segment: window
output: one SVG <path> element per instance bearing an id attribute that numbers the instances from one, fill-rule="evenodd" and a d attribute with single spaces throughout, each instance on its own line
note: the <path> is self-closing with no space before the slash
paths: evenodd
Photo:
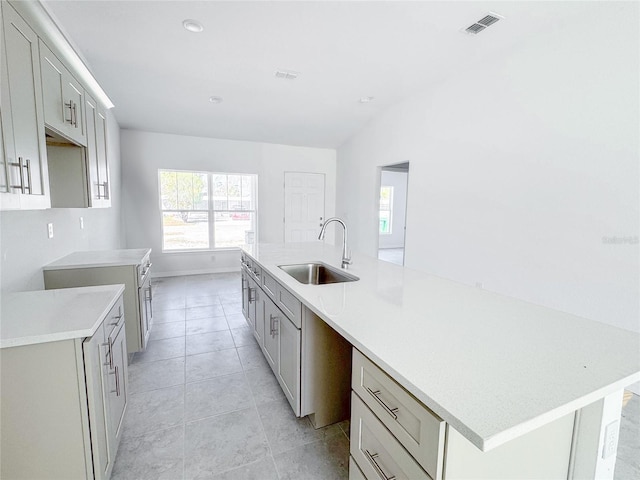
<path id="1" fill-rule="evenodd" d="M 380 223 L 379 230 L 380 234 L 392 234 L 392 212 L 393 190 L 393 186 L 382 186 L 380 190 L 380 196 L 379 219 Z"/>
<path id="2" fill-rule="evenodd" d="M 252 243 L 255 236 L 257 221 L 257 181 L 255 175 L 243 175 L 220 173 L 159 170 L 160 207 L 162 214 L 163 251 L 208 250 L 213 249 L 236 248 L 246 243 Z"/>

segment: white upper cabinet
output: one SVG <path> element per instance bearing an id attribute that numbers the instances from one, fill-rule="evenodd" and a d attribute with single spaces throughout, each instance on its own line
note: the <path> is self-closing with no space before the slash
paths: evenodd
<path id="1" fill-rule="evenodd" d="M 39 2 L 2 2 L 0 28 L 0 79 L 1 91 L 0 116 L 0 210 L 21 209 L 111 207 L 107 121 L 105 108 L 113 105 L 43 8 Z"/>
<path id="2" fill-rule="evenodd" d="M 84 89 L 63 64 L 40 39 L 39 45 L 40 51 L 40 66 L 41 70 L 44 113 L 44 119 L 46 126 L 54 132 L 78 144 L 85 146 L 87 143 L 87 139 L 83 108 L 84 100 Z"/>
<path id="3" fill-rule="evenodd" d="M 94 207 L 110 207 L 111 205 L 107 144 L 107 131 L 106 114 L 100 108 L 95 100 L 88 95 L 85 95 L 85 106 L 87 138 L 87 145 L 86 158 L 89 181 L 89 206 Z"/>
<path id="4" fill-rule="evenodd" d="M 0 50 L 2 58 L 0 62 L 2 72 L 1 87 L 2 107 L 1 112 L 3 140 L 3 163 L 4 172 L 0 179 L 6 180 L 1 188 L 0 209 L 20 208 L 25 209 L 41 209 L 50 207 L 48 173 L 45 143 L 44 120 L 37 35 L 7 2 L 2 2 L 3 45 Z"/>

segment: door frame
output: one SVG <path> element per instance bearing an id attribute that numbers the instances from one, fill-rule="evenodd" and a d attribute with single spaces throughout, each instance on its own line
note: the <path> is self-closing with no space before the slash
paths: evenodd
<path id="1" fill-rule="evenodd" d="M 406 264 L 406 251 L 407 229 L 409 194 L 409 181 L 410 161 L 405 161 L 392 164 L 377 166 L 377 178 L 375 194 L 376 213 L 375 218 L 375 231 L 376 259 L 380 248 L 379 218 L 380 204 L 380 191 L 382 184 L 382 171 L 390 171 L 407 172 L 407 182 L 405 203 L 404 228 L 403 248 L 404 250 L 402 267 Z"/>

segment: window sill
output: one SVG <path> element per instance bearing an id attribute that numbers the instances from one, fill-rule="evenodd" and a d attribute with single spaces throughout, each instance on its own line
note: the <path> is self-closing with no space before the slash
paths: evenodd
<path id="1" fill-rule="evenodd" d="M 226 247 L 228 248 L 209 249 L 205 249 L 175 250 L 162 250 L 161 253 L 170 255 L 175 254 L 206 254 L 226 252 L 233 252 L 240 251 L 242 247 Z"/>

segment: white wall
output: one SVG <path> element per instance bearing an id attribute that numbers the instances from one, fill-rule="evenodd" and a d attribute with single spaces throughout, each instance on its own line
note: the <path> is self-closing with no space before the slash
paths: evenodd
<path id="1" fill-rule="evenodd" d="M 0 291 L 7 292 L 43 289 L 44 285 L 42 270 L 42 266 L 75 251 L 101 250 L 122 248 L 124 238 L 121 220 L 121 175 L 119 127 L 110 111 L 107 116 L 108 122 L 108 145 L 112 202 L 112 207 L 107 209 L 73 209 L 61 208 L 31 211 L 8 211 L 0 212 Z M 54 237 L 50 240 L 47 235 L 47 223 L 54 223 Z M 84 217 L 84 230 L 80 229 L 79 216 Z"/>
<path id="2" fill-rule="evenodd" d="M 577 19 L 573 23 L 524 40 L 516 51 L 478 65 L 379 115 L 362 131 L 338 149 L 337 215 L 347 217 L 354 248 L 375 256 L 377 240 L 377 167 L 384 165 L 410 161 L 406 254 L 406 266 L 471 284 L 482 281 L 484 288 L 639 332 L 639 173 L 639 90 L 638 3 L 629 2 L 612 8 L 599 7 L 598 14 Z M 635 243 L 608 244 L 608 237 L 635 237 Z M 581 2 L 582 9 L 593 4 Z"/>
<path id="3" fill-rule="evenodd" d="M 392 209 L 391 220 L 391 234 L 379 234 L 379 248 L 400 248 L 404 247 L 404 234 L 406 210 L 407 188 L 408 173 L 404 172 L 389 171 L 381 170 L 381 186 L 389 186 L 393 187 L 393 195 L 391 209 Z"/>
<path id="4" fill-rule="evenodd" d="M 131 130 L 121 130 L 123 167 L 124 211 L 128 248 L 151 247 L 155 275 L 171 275 L 235 270 L 239 269 L 239 251 L 224 251 L 200 253 L 162 253 L 161 230 L 161 219 L 158 197 L 158 169 L 175 169 L 258 174 L 258 217 L 259 241 L 264 242 L 283 242 L 284 190 L 284 171 L 294 171 L 324 173 L 326 177 L 325 209 L 328 216 L 334 215 L 335 210 L 336 150 L 299 147 L 253 142 L 215 139 L 155 133 Z"/>

